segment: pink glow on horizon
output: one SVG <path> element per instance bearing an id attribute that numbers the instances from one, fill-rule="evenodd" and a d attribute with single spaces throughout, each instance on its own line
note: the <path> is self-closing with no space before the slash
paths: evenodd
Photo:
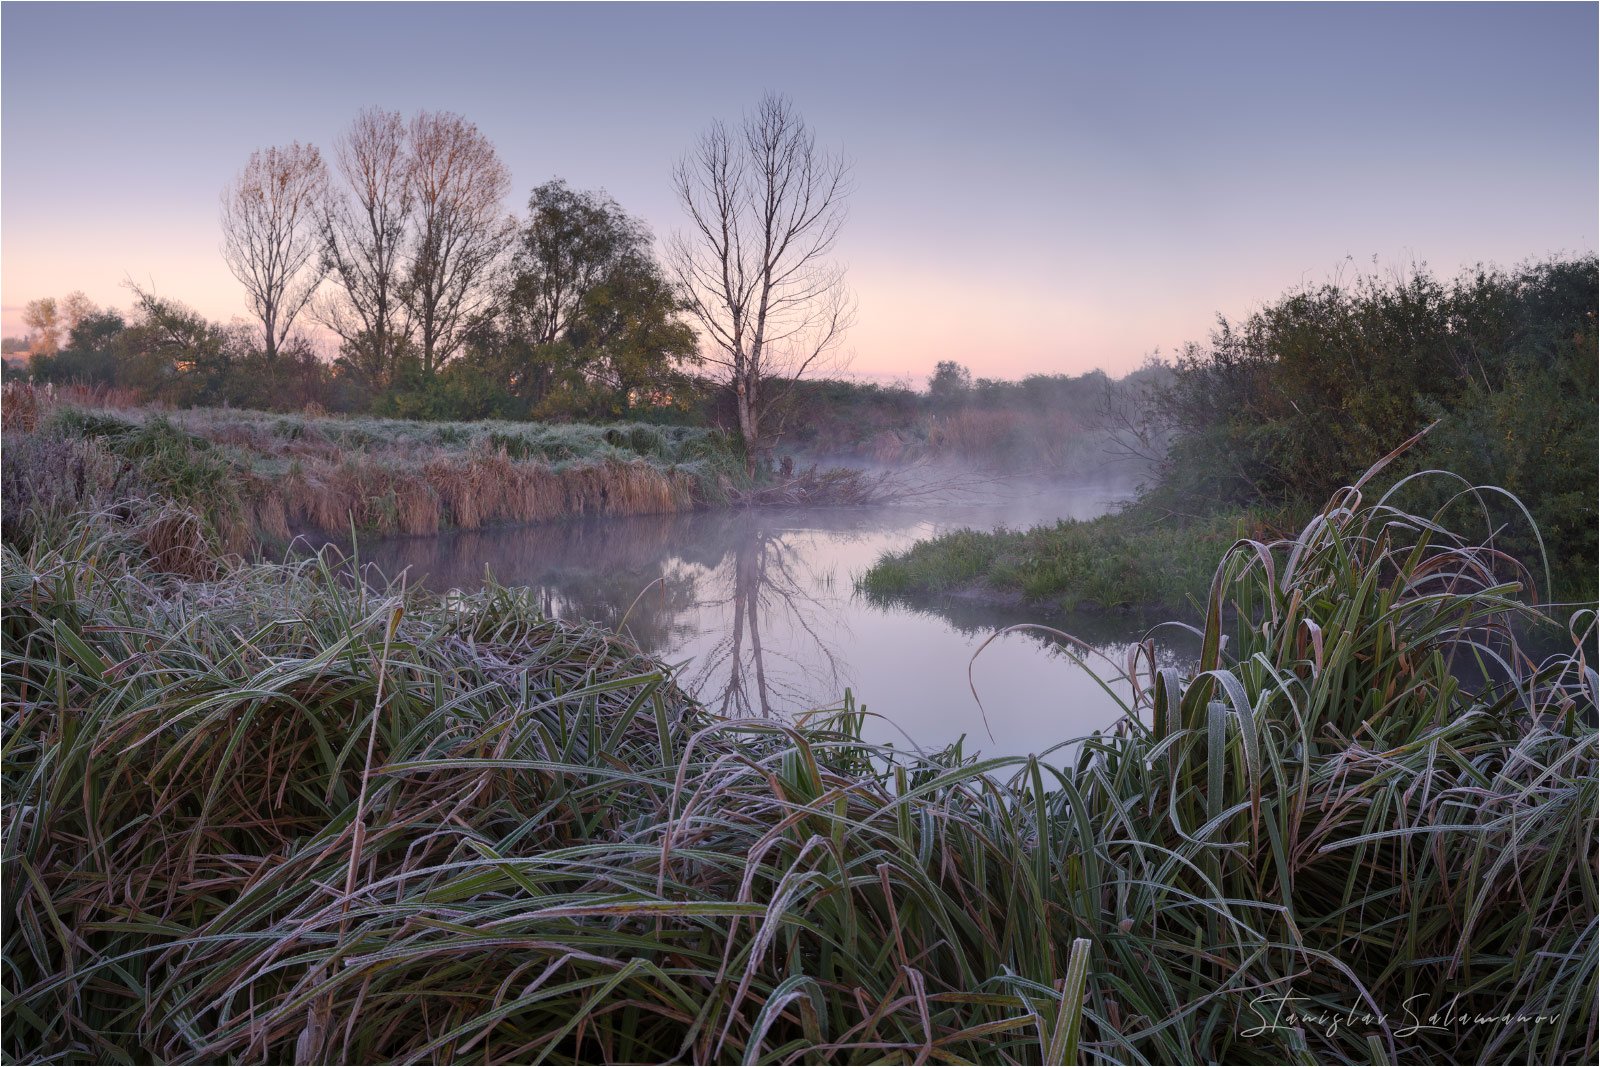
<path id="1" fill-rule="evenodd" d="M 1592 253 L 1599 235 L 1594 4 L 1346 5 L 855 5 L 815 8 L 829 17 L 797 20 L 787 5 L 593 7 L 560 5 L 117 5 L 5 4 L 3 204 L 0 208 L 0 332 L 16 337 L 26 301 L 81 290 L 98 304 L 128 308 L 127 277 L 223 322 L 246 314 L 244 298 L 219 255 L 218 193 L 255 148 L 297 139 L 328 147 L 360 107 L 455 110 L 478 123 L 514 174 L 513 212 L 534 184 L 559 175 L 580 189 L 604 188 L 663 238 L 683 221 L 671 194 L 670 167 L 715 117 L 734 122 L 766 88 L 789 93 L 821 141 L 854 161 L 850 215 L 837 250 L 859 300 L 858 323 L 843 342 L 855 377 L 920 381 L 944 358 L 989 377 L 1133 370 L 1151 353 L 1206 339 L 1219 313 L 1235 320 L 1297 286 L 1356 271 L 1403 270 L 1421 262 L 1443 277 L 1480 262 L 1505 267 L 1555 254 Z M 596 78 L 596 49 L 576 45 L 606 41 L 604 77 Z M 283 56 L 316 78 L 283 78 Z"/>
<path id="2" fill-rule="evenodd" d="M 1117 375 L 1137 367 L 1149 351 L 1184 337 L 1184 326 L 1204 327 L 1212 311 L 1203 311 L 1198 318 L 1170 310 L 1129 322 L 1115 313 L 1120 309 L 1060 296 L 1041 283 L 1020 286 L 996 280 L 959 279 L 881 259 L 850 272 L 859 300 L 858 318 L 841 351 L 853 355 L 842 369 L 851 377 L 885 381 L 908 377 L 918 386 L 939 360 L 951 359 L 968 365 L 978 377 L 1016 378 L 1032 373 L 1081 373 L 1099 367 Z M 81 290 L 98 305 L 127 309 L 133 298 L 123 279 L 129 278 L 162 296 L 177 299 L 217 321 L 248 320 L 242 292 L 214 250 L 203 248 L 205 236 L 194 234 L 153 246 L 132 233 L 118 239 L 98 241 L 93 249 L 59 235 L 46 249 L 14 252 L 8 239 L 0 274 L 0 327 L 7 337 L 26 334 L 21 312 L 27 300 Z M 11 266 L 19 260 L 28 264 L 27 275 Z M 84 263 L 108 264 L 84 270 Z"/>

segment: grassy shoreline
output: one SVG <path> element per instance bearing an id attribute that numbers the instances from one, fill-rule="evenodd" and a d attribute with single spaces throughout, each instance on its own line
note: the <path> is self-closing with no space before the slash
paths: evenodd
<path id="1" fill-rule="evenodd" d="M 1275 531 L 1290 529 L 1294 518 L 1287 512 L 1237 512 L 1181 522 L 1155 515 L 1146 507 L 1137 506 L 1090 520 L 1071 520 L 1019 530 L 959 530 L 921 541 L 901 552 L 884 554 L 857 582 L 858 587 L 872 597 L 949 597 L 1031 605 L 1051 612 L 1183 610 L 1202 603 L 1219 560 L 1240 539 L 1271 539 Z"/>
<path id="2" fill-rule="evenodd" d="M 1538 620 L 1488 550 L 1343 493 L 1296 540 L 1244 545 L 1225 555 L 1203 614 L 1199 669 L 1144 671 L 1131 717 L 1060 760 L 923 757 L 864 744 L 851 706 L 797 725 L 715 718 L 679 692 L 666 671 L 611 634 L 545 619 L 526 595 L 495 588 L 451 600 L 343 583 L 333 556 L 289 566 L 221 564 L 208 582 L 160 573 L 137 514 L 106 511 L 4 551 L 4 1049 L 11 1060 L 207 1062 L 913 1062 L 1592 1062 L 1596 1054 L 1596 726 L 1594 675 L 1576 652 L 1536 664 L 1515 652 L 1512 619 Z M 1306 1011 L 1388 1013 L 1389 1021 L 1263 1029 L 1262 996 L 1304 997 Z M 1407 1030 L 1401 1020 L 1447 1010 L 1465 1016 L 1539 1015 L 1539 1021 Z M 1455 666 L 1477 656 L 1488 680 L 1464 680 Z"/>
<path id="3" fill-rule="evenodd" d="M 172 543 L 170 556 L 191 558 L 202 573 L 207 555 L 282 547 L 297 533 L 343 536 L 353 529 L 380 534 L 421 535 L 507 523 L 533 523 L 584 516 L 622 517 L 771 501 L 800 505 L 867 502 L 883 489 L 860 471 L 785 470 L 751 481 L 732 438 L 710 429 L 640 424 L 451 423 L 298 415 L 216 409 L 165 410 L 100 408 L 30 386 L 7 384 L 4 498 L 8 538 L 23 543 L 80 513 L 142 501 L 147 509 L 181 508 L 163 528 L 145 522 L 140 528 Z"/>
<path id="4" fill-rule="evenodd" d="M 1596 601 L 1596 259 L 1582 254 L 1527 263 L 1509 271 L 1481 266 L 1446 279 L 1421 270 L 1300 286 L 1234 323 L 1223 319 L 1205 343 L 1187 344 L 1161 378 L 1120 414 L 1128 441 L 1156 460 L 1143 499 L 1124 515 L 1021 532 L 955 533 L 880 559 L 860 584 L 875 596 L 1003 594 L 1047 608 L 1181 607 L 1203 596 L 1211 569 L 1234 539 L 1296 530 L 1326 497 L 1363 471 L 1396 460 L 1387 478 L 1397 485 L 1422 472 L 1448 470 L 1460 478 L 1421 477 L 1410 485 L 1403 505 L 1427 515 L 1462 504 L 1457 495 L 1476 483 L 1500 487 L 1451 520 L 1496 529 L 1495 547 L 1536 565 L 1538 597 L 1584 607 Z"/>
<path id="5" fill-rule="evenodd" d="M 533 522 L 572 515 L 634 515 L 686 510 L 729 492 L 737 464 L 726 439 L 709 431 L 628 424 L 607 427 L 498 423 L 453 424 L 298 416 L 202 409 L 172 412 L 97 409 L 66 404 L 36 405 L 23 416 L 8 403 L 7 448 L 20 460 L 6 484 L 8 511 L 63 515 L 133 496 L 170 500 L 200 513 L 229 551 L 239 551 L 251 538 L 285 541 L 296 528 L 337 535 L 354 527 L 382 533 L 427 534 L 446 527 L 471 528 L 498 522 Z M 8 400 L 27 387 L 7 386 Z"/>

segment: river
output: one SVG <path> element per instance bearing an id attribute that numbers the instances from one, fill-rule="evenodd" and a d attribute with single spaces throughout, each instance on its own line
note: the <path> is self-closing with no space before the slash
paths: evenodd
<path id="1" fill-rule="evenodd" d="M 625 629 L 641 647 L 677 667 L 679 682 L 710 707 L 727 714 L 782 717 L 839 705 L 847 689 L 870 714 L 864 731 L 870 740 L 933 751 L 964 737 L 966 754 L 1021 755 L 1112 725 L 1123 712 L 1101 680 L 1126 700 L 1131 686 L 1119 677 L 1131 645 L 1153 621 L 1124 615 L 1049 616 L 1029 607 L 956 601 L 878 604 L 855 590 L 853 581 L 882 554 L 952 529 L 1014 527 L 1103 514 L 1130 494 L 1118 484 L 1021 483 L 990 488 L 981 500 L 924 499 L 913 503 L 857 508 L 720 510 L 667 516 L 574 521 L 363 541 L 361 556 L 390 578 L 408 570 L 408 580 L 439 591 L 478 588 L 487 573 L 502 584 L 531 587 L 551 615 Z M 973 656 L 998 628 L 1037 621 L 1066 631 L 1096 647 L 1094 674 L 1074 660 L 1055 639 L 1038 632 L 1007 633 Z"/>

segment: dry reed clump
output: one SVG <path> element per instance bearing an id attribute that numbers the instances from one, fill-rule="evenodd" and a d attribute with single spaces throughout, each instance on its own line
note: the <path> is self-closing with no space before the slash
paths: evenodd
<path id="1" fill-rule="evenodd" d="M 458 529 L 473 529 L 499 522 L 530 523 L 575 516 L 621 516 L 673 513 L 694 506 L 694 478 L 681 471 L 663 470 L 643 462 L 622 463 L 609 461 L 553 468 L 541 462 L 513 460 L 504 449 L 476 448 L 462 456 L 438 456 L 421 467 L 422 477 L 442 502 L 442 519 Z"/>
<path id="2" fill-rule="evenodd" d="M 463 456 L 440 455 L 422 467 L 422 476 L 439 496 L 443 504 L 442 515 L 456 528 L 473 529 L 499 522 L 534 522 L 567 515 L 564 496 L 559 479 L 544 465 L 513 460 L 504 449 L 477 448 Z"/>
<path id="3" fill-rule="evenodd" d="M 9 431 L 31 432 L 37 428 L 42 404 L 41 390 L 29 383 L 5 382 L 0 387 L 0 426 Z"/>
<path id="4" fill-rule="evenodd" d="M 622 463 L 608 461 L 601 464 L 570 467 L 560 472 L 569 513 L 574 515 L 627 516 L 670 513 L 692 507 L 692 482 L 680 472 L 664 471 L 642 462 Z"/>
<path id="5" fill-rule="evenodd" d="M 137 480 L 127 465 L 95 439 L 80 439 L 59 434 L 8 431 L 4 440 L 4 462 L 0 464 L 0 511 L 7 540 L 28 542 L 42 530 L 58 527 L 77 514 L 96 511 L 120 499 L 144 496 L 149 492 Z"/>
<path id="6" fill-rule="evenodd" d="M 139 464 L 113 452 L 103 437 L 75 438 L 58 432 L 6 433 L 4 465 L 0 465 L 0 508 L 4 514 L 4 537 L 9 542 L 24 544 L 56 538 L 87 515 L 105 514 L 145 550 L 147 561 L 159 571 L 195 578 L 215 576 L 224 558 L 244 553 L 254 539 L 255 525 L 222 501 L 207 514 L 172 497 L 166 485 L 151 481 Z"/>
<path id="7" fill-rule="evenodd" d="M 157 571 L 193 579 L 208 579 L 216 577 L 227 569 L 230 556 L 237 557 L 238 549 L 215 543 L 213 531 L 204 518 L 187 508 L 168 503 L 164 505 L 151 505 L 131 525 L 134 535 L 144 548 L 152 567 Z"/>
<path id="8" fill-rule="evenodd" d="M 0 422 L 7 431 L 34 432 L 46 415 L 63 406 L 94 409 L 127 409 L 139 406 L 137 396 L 130 390 L 117 386 L 72 384 L 63 385 L 8 381 L 0 385 Z"/>
<path id="9" fill-rule="evenodd" d="M 257 536 L 280 544 L 289 542 L 293 535 L 290 525 L 290 509 L 285 499 L 285 493 L 292 482 L 288 480 L 268 479 L 253 474 L 247 476 L 244 497 L 249 511 L 248 524 Z"/>
<path id="10" fill-rule="evenodd" d="M 362 456 L 336 464 L 302 464 L 278 483 L 284 510 L 290 523 L 302 523 L 326 534 L 348 532 L 352 526 L 381 533 L 424 534 L 436 532 L 441 527 L 442 511 L 440 500 L 432 488 L 412 472 L 400 470 Z"/>
<path id="11" fill-rule="evenodd" d="M 695 479 L 683 471 L 666 471 L 644 463 L 601 462 L 554 468 L 540 462 L 513 460 L 503 451 L 480 448 L 463 455 L 437 455 L 420 465 L 397 468 L 362 458 L 333 465 L 300 463 L 258 497 L 256 520 L 273 533 L 300 523 L 327 534 L 348 531 L 351 525 L 384 533 L 428 534 L 447 526 L 467 530 L 503 522 L 531 523 L 576 516 L 620 516 L 669 513 L 694 507 Z"/>

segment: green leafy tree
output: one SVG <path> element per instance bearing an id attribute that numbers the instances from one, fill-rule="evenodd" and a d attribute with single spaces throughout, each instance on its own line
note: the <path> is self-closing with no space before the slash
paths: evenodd
<path id="1" fill-rule="evenodd" d="M 251 331 L 247 327 L 229 328 L 210 321 L 183 303 L 134 287 L 135 307 L 133 322 L 116 336 L 117 384 L 128 386 L 153 399 L 161 399 L 181 406 L 220 402 L 224 397 L 226 383 L 252 347 Z"/>
<path id="2" fill-rule="evenodd" d="M 527 222 L 519 231 L 508 303 L 517 311 L 522 332 L 535 345 L 550 345 L 564 337 L 582 315 L 588 294 L 631 260 L 647 257 L 650 235 L 643 223 L 628 214 L 606 193 L 574 190 L 559 178 L 536 187 L 529 197 Z"/>
<path id="3" fill-rule="evenodd" d="M 677 386 L 681 368 L 698 364 L 696 333 L 682 317 L 685 307 L 653 258 L 639 253 L 625 258 L 585 294 L 570 334 L 571 344 L 584 355 L 582 362 L 592 382 L 612 392 L 614 413 L 623 413 L 648 398 L 663 399 Z"/>
<path id="4" fill-rule="evenodd" d="M 122 314 L 112 309 L 95 309 L 79 316 L 71 329 L 66 342 L 54 356 L 35 352 L 30 358 L 30 372 L 35 381 L 63 384 L 110 385 L 119 384 L 118 339 L 128 325 Z"/>
<path id="5" fill-rule="evenodd" d="M 968 368 L 954 361 L 938 361 L 935 371 L 928 379 L 928 390 L 930 399 L 938 406 L 950 406 L 958 403 L 968 395 L 972 386 L 971 372 Z"/>
<path id="6" fill-rule="evenodd" d="M 554 180 L 536 187 L 530 196 L 527 221 L 519 231 L 511 273 L 495 316 L 482 316 L 469 331 L 469 357 L 528 412 L 567 415 L 618 413 L 641 395 L 666 389 L 677 366 L 695 358 L 695 334 L 682 319 L 683 306 L 651 254 L 649 229 L 603 192 L 573 190 L 565 181 Z"/>

